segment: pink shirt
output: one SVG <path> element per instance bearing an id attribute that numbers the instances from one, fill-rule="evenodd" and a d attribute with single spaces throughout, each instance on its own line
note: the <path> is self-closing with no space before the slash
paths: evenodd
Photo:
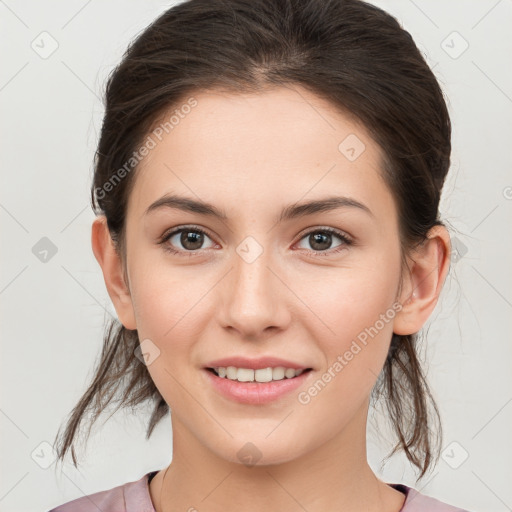
<path id="1" fill-rule="evenodd" d="M 155 512 L 149 491 L 149 482 L 158 471 L 153 471 L 146 474 L 137 481 L 126 483 L 108 490 L 95 493 L 75 499 L 50 510 L 50 512 Z M 400 512 L 469 512 L 450 505 L 422 494 L 413 488 L 400 484 L 387 484 L 406 495 L 406 499 Z"/>

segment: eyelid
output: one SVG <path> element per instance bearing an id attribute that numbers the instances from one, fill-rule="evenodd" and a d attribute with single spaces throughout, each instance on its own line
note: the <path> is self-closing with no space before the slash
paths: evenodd
<path id="1" fill-rule="evenodd" d="M 295 245 L 307 236 L 313 233 L 320 232 L 327 232 L 336 236 L 341 240 L 341 244 L 333 248 L 328 249 L 324 251 L 316 251 L 308 249 L 304 249 L 308 255 L 312 255 L 313 258 L 334 256 L 350 247 L 355 245 L 354 237 L 339 229 L 326 226 L 317 226 L 306 229 L 306 231 L 301 233 Z"/>
<path id="2" fill-rule="evenodd" d="M 323 226 L 315 226 L 308 228 L 299 235 L 298 239 L 299 241 L 307 235 L 317 232 L 326 232 L 334 234 L 352 244 L 356 243 L 354 237 L 345 231 L 340 229 L 327 226 Z"/>
<path id="3" fill-rule="evenodd" d="M 164 239 L 168 239 L 172 235 L 184 230 L 189 229 L 192 231 L 197 231 L 205 234 L 211 238 L 214 238 L 207 229 L 193 224 L 186 224 L 182 225 L 176 226 L 165 231 L 159 238 L 160 241 Z"/>
<path id="4" fill-rule="evenodd" d="M 195 231 L 203 234 L 207 236 L 215 243 L 214 237 L 206 229 L 193 224 L 184 225 L 176 226 L 164 232 L 164 234 L 160 236 L 157 243 L 163 245 L 165 249 L 170 252 L 175 253 L 193 255 L 197 254 L 199 252 L 203 252 L 210 248 L 204 249 L 198 249 L 194 251 L 186 251 L 179 249 L 175 249 L 169 246 L 168 246 L 167 242 L 176 234 L 186 230 Z"/>
<path id="5" fill-rule="evenodd" d="M 339 246 L 323 251 L 305 250 L 310 254 L 314 255 L 314 257 L 319 257 L 333 255 L 349 246 L 355 245 L 354 237 L 342 230 L 328 226 L 313 226 L 308 228 L 300 234 L 297 240 L 293 245 L 297 244 L 304 238 L 312 233 L 319 232 L 325 232 L 336 235 L 342 242 Z M 208 230 L 193 224 L 188 224 L 174 227 L 166 231 L 159 239 L 158 244 L 164 245 L 165 250 L 175 254 L 193 256 L 199 253 L 204 252 L 212 248 L 199 249 L 191 251 L 176 249 L 166 245 L 170 238 L 176 234 L 186 230 L 195 231 L 206 235 L 215 243 L 214 238 L 210 234 Z"/>

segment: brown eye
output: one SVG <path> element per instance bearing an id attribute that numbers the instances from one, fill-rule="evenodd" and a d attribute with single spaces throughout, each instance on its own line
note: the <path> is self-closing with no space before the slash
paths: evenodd
<path id="1" fill-rule="evenodd" d="M 191 250 L 195 250 L 200 249 L 203 243 L 204 239 L 204 234 L 198 232 L 187 230 L 181 232 L 179 240 L 185 249 Z"/>
<path id="2" fill-rule="evenodd" d="M 323 228 L 321 229 L 317 229 L 306 234 L 301 240 L 305 240 L 309 245 L 311 249 L 307 247 L 302 247 L 314 252 L 324 252 L 331 254 L 341 250 L 352 243 L 351 239 L 343 233 L 331 228 Z M 333 239 L 337 238 L 341 242 L 333 246 Z"/>
<path id="3" fill-rule="evenodd" d="M 202 230 L 198 228 L 181 228 L 172 231 L 165 235 L 160 242 L 164 247 L 167 250 L 174 253 L 184 253 L 198 250 L 213 247 L 213 241 L 210 246 L 204 247 L 203 245 L 206 239 L 211 240 L 209 236 Z"/>
<path id="4" fill-rule="evenodd" d="M 324 250 L 329 249 L 332 243 L 332 236 L 330 233 L 326 233 L 317 232 L 309 235 L 308 241 L 311 245 L 314 250 Z"/>

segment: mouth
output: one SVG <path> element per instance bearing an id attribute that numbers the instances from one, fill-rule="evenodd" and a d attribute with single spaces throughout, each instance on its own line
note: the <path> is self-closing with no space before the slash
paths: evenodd
<path id="1" fill-rule="evenodd" d="M 280 367 L 271 367 L 256 369 L 229 367 L 205 367 L 202 372 L 208 383 L 215 391 L 228 400 L 249 405 L 265 405 L 285 397 L 295 391 L 301 386 L 306 386 L 310 380 L 313 368 L 306 368 L 296 369 Z"/>
<path id="2" fill-rule="evenodd" d="M 305 373 L 311 372 L 312 368 L 298 369 L 279 367 L 270 367 L 258 369 L 238 368 L 231 366 L 227 367 L 207 367 L 206 370 L 220 378 L 222 378 L 239 382 L 247 382 L 264 383 L 277 381 L 294 379 Z"/>

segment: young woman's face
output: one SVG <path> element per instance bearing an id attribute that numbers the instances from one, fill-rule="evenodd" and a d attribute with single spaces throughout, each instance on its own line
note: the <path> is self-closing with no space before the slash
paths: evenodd
<path id="1" fill-rule="evenodd" d="M 151 136 L 156 144 L 140 165 L 128 204 L 126 231 L 126 261 L 134 324 L 148 356 L 148 369 L 160 393 L 171 408 L 174 429 L 227 460 L 241 462 L 244 453 L 260 464 L 289 461 L 341 435 L 354 440 L 355 431 L 364 436 L 369 395 L 384 364 L 392 334 L 401 267 L 397 210 L 392 196 L 381 176 L 381 151 L 362 126 L 334 110 L 331 105 L 303 88 L 278 88 L 258 95 L 237 95 L 214 92 L 193 95 L 198 104 L 179 117 L 172 130 L 160 130 Z M 312 368 L 301 376 L 298 387 L 260 403 L 223 394 L 214 384 L 215 377 L 208 369 L 216 359 L 236 357 L 254 359 L 268 356 L 283 359 L 292 367 Z M 212 205 L 224 218 L 170 204 L 150 207 L 170 196 Z M 303 204 L 339 198 L 338 207 L 301 208 Z M 162 237 L 181 228 L 163 243 Z M 239 383 L 238 387 L 259 385 Z"/>

